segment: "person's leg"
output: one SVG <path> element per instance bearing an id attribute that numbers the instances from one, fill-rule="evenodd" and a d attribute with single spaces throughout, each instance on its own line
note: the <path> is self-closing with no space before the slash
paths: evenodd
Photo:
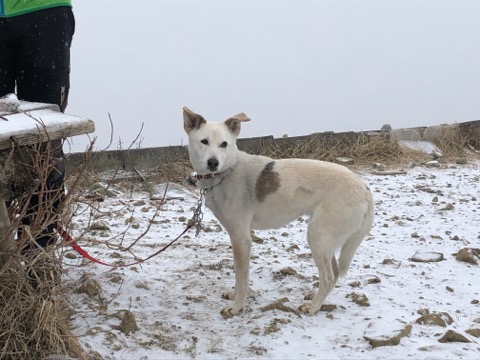
<path id="1" fill-rule="evenodd" d="M 7 94 L 15 92 L 15 80 L 16 76 L 15 61 L 16 42 L 18 41 L 18 31 L 11 20 L 13 20 L 8 18 L 0 18 L 0 98 Z"/>
<path id="2" fill-rule="evenodd" d="M 20 36 L 19 29 L 15 27 L 15 22 L 8 18 L 0 18 L 0 98 L 15 91 L 15 83 L 16 73 L 15 60 L 16 45 Z M 7 201 L 0 199 L 0 209 L 4 218 L 9 217 L 8 208 L 11 204 L 10 199 L 6 199 Z M 0 241 L 9 241 L 11 236 L 6 235 L 4 239 L 0 239 Z M 3 255 L 4 263 L 10 257 L 7 253 Z M 10 247 L 7 245 L 3 247 L 8 251 L 10 251 Z M 0 263 L 2 259 L 0 254 Z M 10 224 L 9 220 L 6 224 Z"/>
<path id="3" fill-rule="evenodd" d="M 70 83 L 69 79 L 70 69 L 70 47 L 75 25 L 71 7 L 59 7 L 22 15 L 26 25 L 26 34 L 22 39 L 21 54 L 17 59 L 21 67 L 17 81 L 17 95 L 20 100 L 57 104 L 63 113 L 67 105 Z M 58 214 L 64 193 L 63 179 L 65 174 L 64 157 L 62 146 L 62 140 L 53 140 L 43 144 L 38 148 L 41 155 L 40 166 L 47 169 L 40 175 L 44 177 L 45 185 L 40 186 L 30 199 L 26 216 L 22 220 L 22 224 L 29 225 L 36 221 L 42 225 L 43 232 L 35 237 L 36 242 L 43 247 L 56 241 L 54 234 L 56 227 Z M 35 219 L 36 213 L 43 217 Z"/>
<path id="4" fill-rule="evenodd" d="M 54 140 L 41 144 L 38 149 L 38 159 L 36 159 L 37 165 L 40 169 L 40 179 L 42 182 L 28 200 L 28 205 L 25 214 L 21 220 L 21 225 L 34 225 L 36 229 L 42 232 L 33 234 L 36 242 L 40 247 L 45 247 L 54 243 L 56 238 L 55 234 L 60 207 L 64 197 L 64 184 L 63 184 L 65 173 L 64 156 L 62 148 L 62 140 Z M 30 243 L 24 250 L 37 247 Z M 23 233 L 20 231 L 19 236 Z"/>
<path id="5" fill-rule="evenodd" d="M 18 60 L 22 69 L 17 78 L 17 94 L 19 99 L 34 102 L 57 104 L 63 113 L 67 105 L 70 83 L 70 48 L 75 27 L 75 23 L 71 7 L 58 7 L 35 12 L 21 16 L 26 23 L 25 35 L 22 39 L 21 52 Z"/>

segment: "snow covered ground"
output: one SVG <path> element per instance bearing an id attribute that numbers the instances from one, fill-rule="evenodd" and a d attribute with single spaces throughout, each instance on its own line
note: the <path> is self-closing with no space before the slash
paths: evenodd
<path id="1" fill-rule="evenodd" d="M 459 250 L 466 260 L 480 260 L 480 219 L 480 162 L 463 165 L 443 165 L 439 168 L 418 167 L 407 169 L 404 175 L 372 175 L 365 168 L 360 173 L 373 191 L 376 207 L 374 227 L 359 249 L 347 277 L 340 279 L 325 302 L 329 307 L 313 316 L 302 315 L 296 310 L 315 286 L 317 274 L 305 237 L 308 218 L 302 217 L 285 227 L 276 230 L 255 232 L 251 268 L 251 289 L 242 315 L 225 320 L 219 313 L 226 302 L 220 294 L 233 287 L 234 279 L 231 250 L 227 235 L 208 209 L 204 208 L 203 230 L 197 238 L 193 230 L 164 252 L 140 265 L 112 268 L 92 263 L 67 248 L 65 254 L 63 283 L 75 313 L 71 316 L 74 332 L 93 359 L 233 359 L 256 358 L 279 359 L 312 359 L 316 358 L 375 359 L 410 358 L 415 359 L 478 358 L 480 351 L 480 317 L 480 266 L 455 259 Z M 94 213 L 96 222 L 103 220 L 110 230 L 92 230 L 85 233 L 80 244 L 94 256 L 106 262 L 126 264 L 134 260 L 134 255 L 144 259 L 182 232 L 198 199 L 197 191 L 171 186 L 167 194 L 167 200 L 153 220 L 159 201 L 153 200 L 148 192 L 137 190 L 104 199 Z M 80 203 L 73 235 L 78 236 L 91 225 L 90 209 Z M 147 234 L 132 247 L 132 253 L 119 251 L 114 245 L 129 246 L 152 223 Z M 445 334 L 463 336 L 468 342 L 439 342 Z M 163 189 L 159 186 L 156 193 L 161 197 Z M 390 346 L 379 346 L 386 341 Z"/>

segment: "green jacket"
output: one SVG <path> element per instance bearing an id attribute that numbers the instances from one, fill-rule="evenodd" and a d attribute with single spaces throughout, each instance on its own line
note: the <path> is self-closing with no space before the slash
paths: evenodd
<path id="1" fill-rule="evenodd" d="M 35 11 L 54 7 L 63 6 L 71 6 L 71 0 L 0 0 L 0 17 L 11 17 Z"/>

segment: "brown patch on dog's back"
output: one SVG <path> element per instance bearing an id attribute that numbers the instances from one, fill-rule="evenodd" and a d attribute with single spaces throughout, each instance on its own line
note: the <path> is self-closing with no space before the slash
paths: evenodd
<path id="1" fill-rule="evenodd" d="M 279 174 L 273 170 L 275 163 L 273 160 L 272 162 L 268 163 L 260 173 L 258 179 L 257 177 L 255 192 L 256 190 L 256 196 L 257 200 L 261 202 L 265 200 L 267 196 L 271 194 L 276 192 L 280 187 L 280 181 Z"/>

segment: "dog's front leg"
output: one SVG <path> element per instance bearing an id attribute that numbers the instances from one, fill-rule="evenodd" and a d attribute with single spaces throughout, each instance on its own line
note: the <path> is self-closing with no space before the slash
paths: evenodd
<path id="1" fill-rule="evenodd" d="M 221 314 L 224 318 L 228 318 L 238 314 L 242 311 L 249 285 L 249 269 L 250 259 L 251 241 L 250 230 L 243 233 L 241 233 L 236 229 L 229 232 L 233 253 L 233 255 L 235 274 L 235 288 L 233 292 L 227 292 L 223 294 L 223 298 L 231 300 L 235 301 L 222 310 Z"/>

